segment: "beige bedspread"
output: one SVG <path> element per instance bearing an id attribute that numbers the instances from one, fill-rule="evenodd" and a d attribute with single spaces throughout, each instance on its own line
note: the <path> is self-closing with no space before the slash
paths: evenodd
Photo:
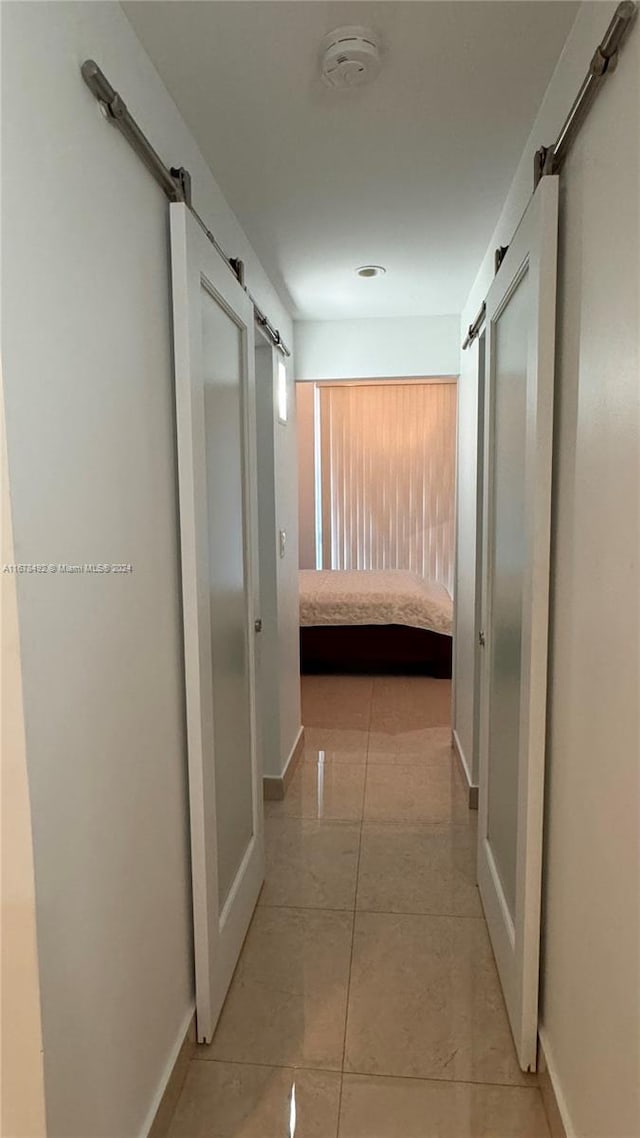
<path id="1" fill-rule="evenodd" d="M 452 600 L 444 587 L 411 572 L 399 570 L 365 571 L 316 570 L 300 570 L 300 626 L 337 625 L 406 625 L 449 635 L 452 633 Z"/>

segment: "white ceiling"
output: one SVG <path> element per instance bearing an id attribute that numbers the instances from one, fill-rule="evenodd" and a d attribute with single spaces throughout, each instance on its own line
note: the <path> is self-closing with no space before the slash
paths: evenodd
<path id="1" fill-rule="evenodd" d="M 393 0 L 325 3 L 318 0 L 185 0 L 170 2 L 131 0 L 123 8 L 168 87 L 270 277 L 295 316 L 313 319 L 459 313 L 495 224 L 522 149 L 579 5 L 545 0 L 508 2 Z M 329 91 L 319 77 L 319 53 L 323 35 L 341 24 L 366 24 L 378 32 L 385 52 L 382 72 L 373 85 L 348 91 Z M 361 280 L 353 270 L 366 262 L 382 264 L 389 270 L 384 278 Z"/>

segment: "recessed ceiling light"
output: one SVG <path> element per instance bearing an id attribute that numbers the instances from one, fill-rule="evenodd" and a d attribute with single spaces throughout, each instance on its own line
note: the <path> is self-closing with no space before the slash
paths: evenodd
<path id="1" fill-rule="evenodd" d="M 377 265 L 367 265 L 357 268 L 356 271 L 357 275 L 363 278 L 371 278 L 381 276 L 385 274 L 386 270 L 383 266 Z"/>

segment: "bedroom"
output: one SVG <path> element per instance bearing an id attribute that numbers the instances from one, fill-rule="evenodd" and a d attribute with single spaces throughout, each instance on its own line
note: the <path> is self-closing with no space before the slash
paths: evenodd
<path id="1" fill-rule="evenodd" d="M 301 671 L 424 674 L 450 679 L 453 616 L 456 414 L 456 377 L 405 378 L 299 381 L 296 385 L 299 499 Z M 304 323 L 297 329 L 297 356 L 305 360 Z M 416 368 L 425 363 L 423 352 L 416 359 Z"/>

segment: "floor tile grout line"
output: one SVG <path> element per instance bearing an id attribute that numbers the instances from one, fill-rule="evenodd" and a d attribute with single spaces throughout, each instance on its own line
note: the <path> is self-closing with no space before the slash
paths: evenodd
<path id="1" fill-rule="evenodd" d="M 366 798 L 369 767 L 369 749 L 371 733 L 371 724 L 373 713 L 373 706 L 375 687 L 375 676 L 372 680 L 367 737 L 367 747 L 366 752 L 365 775 L 363 785 L 362 808 L 362 814 L 360 826 L 360 836 L 356 875 L 356 885 L 354 905 L 354 914 L 358 913 L 358 898 L 360 879 L 360 869 L 362 850 L 363 831 L 366 819 Z M 355 915 L 354 917 L 354 929 L 355 927 Z"/>
<path id="2" fill-rule="evenodd" d="M 336 1112 L 335 1133 L 335 1138 L 339 1138 L 341 1125 L 342 1098 L 344 1083 L 344 1074 L 341 1069 L 339 1076 L 340 1079 L 338 1093 L 338 1099 Z"/>
<path id="3" fill-rule="evenodd" d="M 429 770 L 440 768 L 448 768 L 450 765 L 450 760 L 446 759 L 433 759 L 429 757 L 416 753 L 408 760 L 403 754 L 396 754 L 395 758 L 385 759 L 371 758 L 367 760 L 367 765 L 384 768 L 388 767 L 413 768 Z M 373 752 L 374 757 L 378 752 Z"/>
<path id="4" fill-rule="evenodd" d="M 358 828 L 363 824 L 360 818 L 342 819 L 291 816 L 281 815 L 276 820 L 278 823 L 287 822 L 315 824 L 319 824 L 328 831 L 331 827 Z M 300 829 L 300 833 L 304 832 Z"/>
<path id="5" fill-rule="evenodd" d="M 306 1071 L 324 1074 L 341 1075 L 340 1069 L 327 1067 L 313 1066 L 306 1064 L 267 1062 L 252 1060 L 243 1060 L 219 1058 L 209 1058 L 195 1054 L 191 1056 L 191 1062 L 201 1062 L 207 1064 L 225 1064 L 239 1066 L 254 1067 L 278 1070 Z"/>
<path id="6" fill-rule="evenodd" d="M 535 1073 L 531 1074 L 531 1081 L 524 1083 L 511 1083 L 495 1081 L 464 1079 L 448 1079 L 432 1075 L 428 1076 L 409 1075 L 385 1072 L 370 1072 L 359 1070 L 340 1070 L 334 1067 L 320 1067 L 306 1064 L 267 1062 L 221 1058 L 207 1058 L 196 1053 L 190 1057 L 190 1062 L 209 1064 L 224 1064 L 243 1067 L 256 1067 L 264 1069 L 302 1071 L 342 1076 L 351 1076 L 376 1079 L 394 1079 L 412 1082 L 443 1084 L 453 1086 L 458 1085 L 496 1087 L 509 1090 L 539 1091 Z"/>
<path id="7" fill-rule="evenodd" d="M 348 1027 L 348 1004 L 351 994 L 351 976 L 353 965 L 353 950 L 355 943 L 355 932 L 356 902 L 358 902 L 358 877 L 360 873 L 360 856 L 362 848 L 362 823 L 360 823 L 360 833 L 358 841 L 358 857 L 355 864 L 355 886 L 353 894 L 353 907 L 351 921 L 351 946 L 348 955 L 348 969 L 346 979 L 346 987 L 344 1013 L 344 1024 L 342 1058 L 340 1058 L 340 1085 L 338 1103 L 338 1115 L 336 1137 L 339 1130 L 340 1118 L 340 1111 L 342 1107 L 344 1064 L 346 1052 L 346 1035 Z"/>
<path id="8" fill-rule="evenodd" d="M 365 774 L 362 795 L 362 815 L 359 831 L 358 852 L 356 866 L 352 924 L 351 943 L 347 984 L 345 1010 L 345 1019 L 343 1039 L 340 1082 L 336 1129 L 336 1138 L 338 1138 L 341 1126 L 342 1100 L 344 1081 L 344 1070 L 347 1040 L 351 984 L 355 939 L 355 928 L 357 912 L 357 901 L 362 843 L 362 832 L 364 817 L 368 763 L 365 766 Z M 374 681 L 372 680 L 367 735 L 367 760 L 368 754 L 373 698 Z"/>
<path id="9" fill-rule="evenodd" d="M 260 907 L 264 909 L 318 913 L 336 913 L 350 915 L 354 915 L 356 911 L 353 907 L 345 908 L 338 908 L 326 906 L 294 905 L 286 905 L 282 904 L 278 905 L 262 904 Z"/>
<path id="10" fill-rule="evenodd" d="M 359 908 L 356 911 L 357 915 L 361 914 L 365 915 L 399 917 L 412 917 L 432 919 L 471 920 L 482 921 L 486 918 L 481 914 L 466 914 L 439 912 L 419 912 L 411 910 L 381 910 L 365 908 Z"/>
<path id="11" fill-rule="evenodd" d="M 351 825 L 356 826 L 361 824 L 365 827 L 390 827 L 424 830 L 457 830 L 468 831 L 470 822 L 475 820 L 475 811 L 469 810 L 470 820 L 462 822 L 456 821 L 427 821 L 420 819 L 366 819 L 362 814 L 358 817 L 346 818 L 330 817 L 326 816 L 320 817 L 310 814 L 296 814 L 274 813 L 265 814 L 265 818 L 276 820 L 314 822 L 324 824 Z M 363 798 L 366 788 L 366 777 L 363 787 Z"/>
<path id="12" fill-rule="evenodd" d="M 364 817 L 363 822 L 364 826 L 396 827 L 413 828 L 446 827 L 452 829 L 458 828 L 460 829 L 469 828 L 470 822 L 431 821 L 423 819 L 391 819 L 369 818 Z"/>
<path id="13" fill-rule="evenodd" d="M 332 818 L 312 816 L 286 815 L 273 816 L 275 822 L 301 822 L 318 823 L 324 826 L 357 827 L 362 825 L 364 829 L 373 829 L 377 827 L 388 829 L 433 830 L 461 830 L 466 832 L 469 828 L 467 823 L 455 823 L 427 822 L 408 820 L 403 821 L 367 820 L 360 817 L 346 818 Z"/>
<path id="14" fill-rule="evenodd" d="M 293 905 L 260 903 L 259 908 L 263 909 L 293 911 L 300 911 L 316 913 L 339 913 L 346 914 L 400 917 L 408 917 L 462 920 L 486 920 L 482 914 L 466 914 L 439 912 L 419 912 L 411 910 L 386 910 L 363 908 L 340 908 L 327 906 Z"/>
<path id="15" fill-rule="evenodd" d="M 369 1072 L 357 1070 L 344 1069 L 341 1075 L 378 1079 L 396 1079 L 411 1082 L 444 1084 L 451 1086 L 464 1085 L 472 1087 L 479 1086 L 521 1091 L 530 1091 L 539 1092 L 540 1089 L 536 1073 L 530 1073 L 530 1082 L 513 1083 L 467 1079 L 448 1079 L 433 1075 L 429 1076 L 394 1074 L 387 1072 Z"/>
<path id="16" fill-rule="evenodd" d="M 363 825 L 364 829 L 377 827 L 388 828 L 431 831 L 435 830 L 441 833 L 448 830 L 453 831 L 460 830 L 465 832 L 469 832 L 470 826 L 470 822 L 428 822 L 417 820 L 387 821 L 381 820 L 371 820 L 363 819 Z"/>
<path id="17" fill-rule="evenodd" d="M 303 1063 L 263 1063 L 256 1059 L 222 1059 L 218 1058 L 210 1059 L 206 1058 L 202 1055 L 191 1055 L 191 1063 L 228 1063 L 232 1066 L 252 1066 L 267 1067 L 276 1071 L 316 1071 L 320 1074 L 341 1074 L 336 1067 L 321 1067 Z M 195 1046 L 203 1047 L 202 1043 Z"/>
<path id="18" fill-rule="evenodd" d="M 372 679 L 367 734 L 367 744 L 365 770 L 362 795 L 362 818 L 361 816 L 355 879 L 354 904 L 352 923 L 352 934 L 345 1007 L 345 1018 L 341 1066 L 341 1072 L 336 1129 L 336 1138 L 339 1138 L 342 1119 L 342 1105 L 344 1082 L 344 1074 L 348 1029 L 351 986 L 355 941 L 355 931 L 357 912 L 357 905 L 362 847 L 362 836 L 364 820 L 368 767 L 369 746 L 375 679 Z"/>

